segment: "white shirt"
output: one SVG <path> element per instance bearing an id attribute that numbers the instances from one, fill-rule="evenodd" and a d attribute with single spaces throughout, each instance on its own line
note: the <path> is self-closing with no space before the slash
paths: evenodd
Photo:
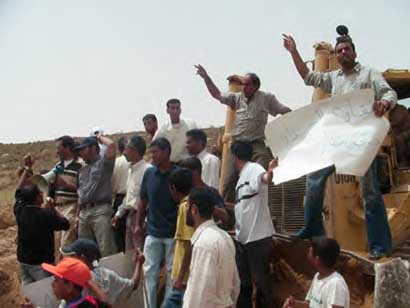
<path id="1" fill-rule="evenodd" d="M 64 168 L 65 168 L 74 161 L 72 160 L 74 159 L 69 159 L 71 160 L 64 160 L 63 162 Z"/>
<path id="2" fill-rule="evenodd" d="M 263 183 L 262 182 L 262 178 L 266 170 L 257 163 L 251 162 L 247 162 L 244 166 L 240 173 L 240 176 L 236 188 L 236 202 L 235 207 L 236 229 L 236 237 L 239 242 L 244 244 L 262 239 L 270 236 L 274 233 L 274 229 L 269 208 L 268 207 L 268 185 Z"/>
<path id="3" fill-rule="evenodd" d="M 202 166 L 202 170 L 201 177 L 202 179 L 207 185 L 215 188 L 218 189 L 220 169 L 220 162 L 219 158 L 203 150 L 203 151 L 198 154 L 197 157 L 201 162 Z"/>
<path id="4" fill-rule="evenodd" d="M 113 172 L 111 180 L 112 188 L 112 193 L 115 194 L 125 194 L 127 189 L 128 170 L 130 165 L 130 164 L 126 159 L 124 155 L 122 155 L 116 158 Z"/>
<path id="5" fill-rule="evenodd" d="M 169 121 L 162 125 L 157 131 L 153 139 L 154 140 L 161 137 L 166 138 L 170 142 L 171 146 L 171 153 L 170 160 L 173 162 L 178 162 L 188 157 L 189 157 L 186 147 L 186 132 L 194 128 L 197 128 L 197 124 L 193 121 L 180 119 L 180 123 L 173 124 Z"/>
<path id="6" fill-rule="evenodd" d="M 130 166 L 128 172 L 128 177 L 126 195 L 123 202 L 119 207 L 115 215 L 119 217 L 123 217 L 126 211 L 134 209 L 135 211 L 140 200 L 140 193 L 142 180 L 146 169 L 152 166 L 152 165 L 148 163 L 142 158 L 140 161 Z"/>
<path id="7" fill-rule="evenodd" d="M 183 300 L 183 308 L 221 308 L 234 307 L 238 298 L 240 287 L 240 283 L 235 260 L 235 248 L 232 238 L 224 231 L 216 226 L 215 222 L 211 219 L 201 224 L 195 231 L 191 239 L 191 242 L 193 246 L 189 277 L 185 294 Z"/>
<path id="8" fill-rule="evenodd" d="M 319 273 L 316 273 L 314 277 L 310 288 L 307 294 L 306 299 L 309 303 L 309 308 L 332 308 L 332 304 L 333 305 L 341 306 L 345 308 L 349 308 L 350 303 L 350 299 L 349 290 L 347 285 L 343 277 L 337 272 L 333 272 L 332 274 L 327 277 L 323 279 L 318 279 Z"/>

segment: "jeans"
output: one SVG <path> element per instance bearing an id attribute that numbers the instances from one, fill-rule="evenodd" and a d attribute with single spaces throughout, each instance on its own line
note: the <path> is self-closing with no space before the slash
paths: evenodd
<path id="1" fill-rule="evenodd" d="M 168 297 L 166 298 L 162 308 L 181 308 L 183 304 L 183 299 L 185 291 L 185 289 L 183 290 L 181 290 L 173 288 L 170 293 Z"/>
<path id="2" fill-rule="evenodd" d="M 47 277 L 51 275 L 51 274 L 47 272 L 42 269 L 41 265 L 32 265 L 19 262 L 19 265 L 22 283 L 24 285 L 40 280 Z"/>
<path id="3" fill-rule="evenodd" d="M 362 192 L 367 230 L 367 234 L 370 251 L 382 253 L 390 253 L 392 248 L 391 232 L 388 222 L 386 210 L 380 189 L 378 177 L 377 159 L 375 159 L 364 176 L 360 178 L 360 185 Z M 334 165 L 312 173 L 307 176 L 306 191 L 306 198 L 304 210 L 305 226 L 298 234 L 301 238 L 310 238 L 316 236 L 324 236 L 325 232 L 322 219 L 322 211 L 325 185 L 328 176 L 334 172 Z"/>
<path id="4" fill-rule="evenodd" d="M 144 250 L 145 261 L 143 266 L 147 289 L 149 305 L 150 308 L 156 308 L 160 305 L 157 304 L 157 292 L 159 275 L 161 262 L 165 256 L 166 276 L 166 283 L 165 298 L 168 298 L 172 289 L 172 284 L 171 275 L 175 242 L 173 238 L 159 238 L 149 235 L 148 234 L 145 241 Z"/>

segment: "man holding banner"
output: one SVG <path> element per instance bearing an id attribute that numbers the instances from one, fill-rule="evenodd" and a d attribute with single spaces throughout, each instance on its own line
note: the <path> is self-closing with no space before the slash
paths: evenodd
<path id="1" fill-rule="evenodd" d="M 386 82 L 381 74 L 374 69 L 360 64 L 356 61 L 356 55 L 355 46 L 345 26 L 340 26 L 336 29 L 339 35 L 336 42 L 335 50 L 338 62 L 342 66 L 339 70 L 324 73 L 310 71 L 298 52 L 294 39 L 289 35 L 284 35 L 284 47 L 288 50 L 299 73 L 306 85 L 318 87 L 332 96 L 340 95 L 362 89 L 370 88 L 374 89 L 375 99 L 373 106 L 374 114 L 379 117 L 383 116 L 385 112 L 393 108 L 397 101 L 397 95 Z M 380 190 L 377 175 L 377 160 L 375 159 L 364 176 L 360 180 L 360 184 L 364 201 L 368 240 L 370 249 L 369 259 L 379 259 L 391 253 L 391 235 L 384 203 Z M 309 238 L 325 234 L 322 218 L 322 210 L 326 180 L 335 170 L 333 165 L 307 175 L 305 213 L 305 227 L 296 235 L 301 238 Z"/>

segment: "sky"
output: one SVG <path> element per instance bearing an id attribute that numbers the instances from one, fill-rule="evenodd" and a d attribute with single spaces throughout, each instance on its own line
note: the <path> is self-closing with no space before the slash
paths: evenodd
<path id="1" fill-rule="evenodd" d="M 390 68 L 410 68 L 410 28 L 408 20 L 410 0 L 383 1 L 379 0 L 312 1 L 300 0 L 285 1 L 259 0 L 209 0 L 205 1 L 185 0 L 162 1 L 118 0 L 0 0 L 0 143 L 15 143 L 53 139 L 65 134 L 76 136 L 87 136 L 94 126 L 101 126 L 106 133 L 126 132 L 143 130 L 142 118 L 145 113 L 156 113 L 160 124 L 168 119 L 165 105 L 168 98 L 179 98 L 182 103 L 182 117 L 194 120 L 202 127 L 223 126 L 225 118 L 225 108 L 209 95 L 203 82 L 195 73 L 194 64 L 201 63 L 222 91 L 227 91 L 226 77 L 232 74 L 258 73 L 262 82 L 261 90 L 273 92 L 281 102 L 294 109 L 310 103 L 312 89 L 305 86 L 296 71 L 289 55 L 282 45 L 281 33 L 293 34 L 303 59 L 310 60 L 314 58 L 313 43 L 320 41 L 334 42 L 336 37 L 335 29 L 338 24 L 346 24 L 356 45 L 359 62 L 384 70 Z"/>

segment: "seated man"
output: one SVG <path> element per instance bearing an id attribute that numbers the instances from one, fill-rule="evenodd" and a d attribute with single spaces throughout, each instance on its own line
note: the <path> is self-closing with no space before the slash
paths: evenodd
<path id="1" fill-rule="evenodd" d="M 390 113 L 390 120 L 394 141 L 396 147 L 397 155 L 397 159 L 399 167 L 406 167 L 410 166 L 410 114 L 404 106 L 400 105 L 396 105 L 396 106 Z"/>
<path id="2" fill-rule="evenodd" d="M 322 308 L 349 308 L 350 302 L 349 289 L 344 279 L 335 269 L 336 264 L 340 253 L 340 248 L 336 240 L 323 237 L 317 237 L 312 239 L 312 245 L 309 249 L 308 258 L 312 265 L 317 271 L 313 279 L 309 290 L 304 301 L 297 300 L 291 296 L 284 303 L 283 308 L 313 307 Z"/>

